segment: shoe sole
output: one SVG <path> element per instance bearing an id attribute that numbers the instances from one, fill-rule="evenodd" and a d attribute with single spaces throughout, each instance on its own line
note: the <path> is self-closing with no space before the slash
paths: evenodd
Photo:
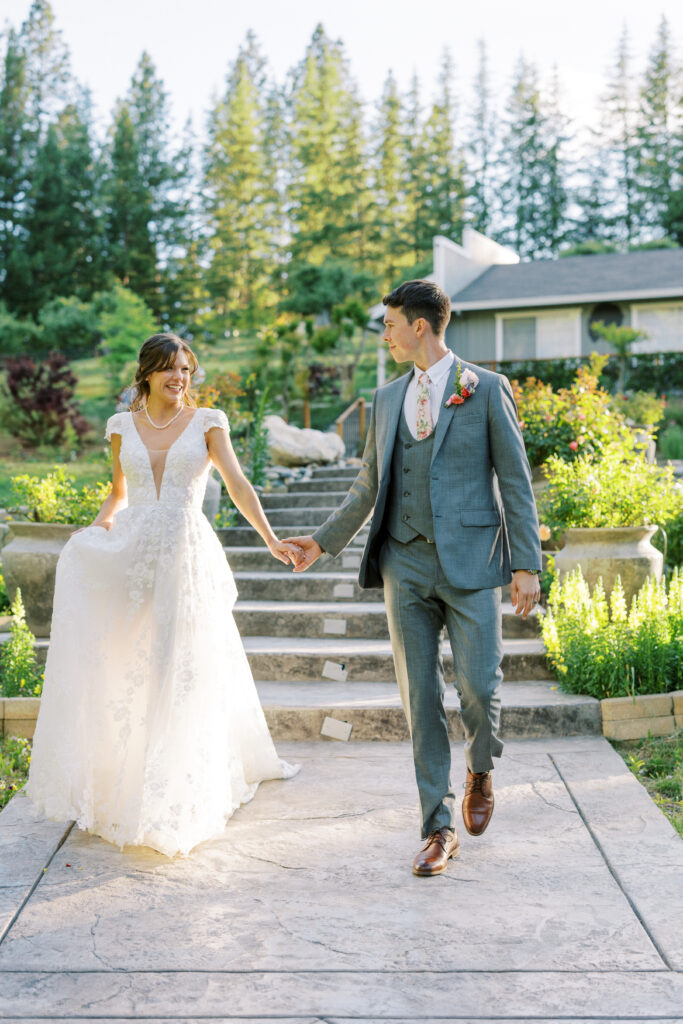
<path id="1" fill-rule="evenodd" d="M 491 809 L 491 812 L 487 821 L 483 828 L 480 831 L 476 832 L 473 831 L 468 827 L 463 814 L 463 823 L 467 832 L 473 837 L 477 837 L 481 836 L 485 832 L 489 825 L 492 817 L 495 804 L 495 802 Z"/>
<path id="2" fill-rule="evenodd" d="M 419 877 L 430 877 L 438 875 L 446 871 L 449 859 L 456 859 L 460 853 L 460 843 L 449 855 L 443 867 L 432 870 L 421 870 L 413 867 L 413 874 Z"/>

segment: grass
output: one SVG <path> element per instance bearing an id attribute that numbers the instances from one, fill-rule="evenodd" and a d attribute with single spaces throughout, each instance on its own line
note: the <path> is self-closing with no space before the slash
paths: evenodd
<path id="1" fill-rule="evenodd" d="M 27 780 L 31 753 L 31 743 L 28 739 L 9 737 L 0 737 L 0 809 L 4 808 L 9 801 L 24 785 Z"/>
<path id="2" fill-rule="evenodd" d="M 683 838 L 683 730 L 672 736 L 629 741 L 613 742 L 614 746 L 638 780 L 643 784 L 652 798 L 671 822 L 679 835 Z"/>

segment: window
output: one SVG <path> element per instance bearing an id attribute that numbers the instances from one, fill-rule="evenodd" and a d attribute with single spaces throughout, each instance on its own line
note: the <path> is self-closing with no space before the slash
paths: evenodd
<path id="1" fill-rule="evenodd" d="M 496 359 L 501 360 L 519 360 L 565 358 L 581 355 L 581 329 L 580 310 L 576 308 L 565 310 L 539 311 L 532 314 L 499 314 L 496 318 Z"/>
<path id="2" fill-rule="evenodd" d="M 683 303 L 668 303 L 660 305 L 650 305 L 634 306 L 632 310 L 632 323 L 634 327 L 646 331 L 648 337 L 633 343 L 631 350 L 634 354 L 669 351 L 683 351 Z"/>

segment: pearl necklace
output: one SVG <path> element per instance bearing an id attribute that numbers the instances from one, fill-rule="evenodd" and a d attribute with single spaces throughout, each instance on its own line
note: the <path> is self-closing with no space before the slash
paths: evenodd
<path id="1" fill-rule="evenodd" d="M 172 424 L 179 416 L 182 412 L 184 408 L 184 405 L 181 405 L 178 411 L 167 423 L 160 425 L 153 422 L 150 416 L 146 404 L 144 407 L 145 414 L 150 424 L 154 429 L 161 430 L 166 428 Z"/>

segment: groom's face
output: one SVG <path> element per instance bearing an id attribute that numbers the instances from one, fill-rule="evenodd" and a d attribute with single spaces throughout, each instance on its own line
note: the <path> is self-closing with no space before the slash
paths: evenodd
<path id="1" fill-rule="evenodd" d="M 421 351 L 422 346 L 419 327 L 422 322 L 419 317 L 410 325 L 401 308 L 397 308 L 388 306 L 384 318 L 385 330 L 382 338 L 387 344 L 391 355 L 397 363 L 404 363 L 410 361 L 414 361 Z"/>

